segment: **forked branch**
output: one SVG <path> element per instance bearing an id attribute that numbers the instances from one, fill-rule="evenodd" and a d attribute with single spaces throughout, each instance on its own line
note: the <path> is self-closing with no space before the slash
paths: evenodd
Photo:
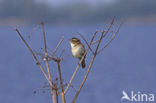
<path id="1" fill-rule="evenodd" d="M 106 48 L 112 41 L 115 37 L 118 32 L 119 32 L 121 25 L 121 23 L 119 26 L 117 30 L 114 34 L 110 41 L 101 49 L 99 51 L 99 48 L 103 38 L 107 35 L 111 28 L 114 22 L 115 17 L 114 17 L 111 23 L 110 24 L 110 25 L 107 31 L 104 31 L 104 29 L 101 33 L 100 39 L 95 41 L 94 43 L 92 41 L 91 44 L 92 44 L 99 43 L 97 45 L 93 56 L 89 66 L 85 76 L 84 75 L 83 81 L 82 81 L 80 86 L 75 95 L 72 101 L 72 103 L 75 103 L 76 100 L 85 82 L 87 78 L 92 66 L 96 56 L 102 51 L 105 49 L 103 48 Z"/>
<path id="2" fill-rule="evenodd" d="M 44 69 L 39 61 L 36 56 L 33 52 L 31 48 L 25 40 L 17 28 L 15 28 L 15 30 L 22 40 L 32 55 L 36 62 L 36 63 L 40 68 L 48 82 L 49 82 L 50 86 L 53 86 L 51 87 L 56 88 L 54 86 L 50 81 Z"/>
<path id="3" fill-rule="evenodd" d="M 61 60 L 60 57 L 56 57 L 54 56 L 56 52 L 60 46 L 62 42 L 64 39 L 64 37 L 60 40 L 53 52 L 49 55 L 48 55 L 47 51 L 46 36 L 44 27 L 44 23 L 42 21 L 41 23 L 42 27 L 42 31 L 44 44 L 44 54 L 41 54 L 43 59 L 44 59 L 46 65 L 47 73 L 46 72 L 44 68 L 43 68 L 36 55 L 32 50 L 31 48 L 20 33 L 18 29 L 16 28 L 15 30 L 18 34 L 30 52 L 35 60 L 37 64 L 40 68 L 48 82 L 50 86 L 51 90 L 53 103 L 58 103 L 58 97 L 60 94 L 62 101 L 62 103 L 66 103 L 66 100 L 65 95 L 68 91 L 75 76 L 79 68 L 81 63 L 86 56 L 89 50 L 90 50 L 92 54 L 92 58 L 89 64 L 88 68 L 84 77 L 80 85 L 80 86 L 76 92 L 76 93 L 72 101 L 72 103 L 75 103 L 76 100 L 81 91 L 84 84 L 85 83 L 90 71 L 94 61 L 97 55 L 103 51 L 112 41 L 115 37 L 116 35 L 119 31 L 122 24 L 120 24 L 116 31 L 117 32 L 114 32 L 112 37 L 110 39 L 106 45 L 101 46 L 101 44 L 103 40 L 110 31 L 114 23 L 115 17 L 116 16 L 114 16 L 108 27 L 108 29 L 104 31 L 105 30 L 101 31 L 101 35 L 99 35 L 98 39 L 94 41 L 95 37 L 96 36 L 98 31 L 95 32 L 92 37 L 89 43 L 87 41 L 84 36 L 79 33 L 77 34 L 83 39 L 87 46 L 87 50 L 86 48 L 84 55 L 81 58 L 81 59 L 78 63 L 64 91 L 63 80 L 61 71 L 61 67 L 60 64 Z M 52 60 L 57 63 L 57 64 L 59 79 L 60 88 L 57 86 L 57 82 L 55 85 L 55 81 L 51 81 L 53 80 L 53 76 L 52 78 L 50 69 L 49 65 L 49 61 Z M 95 49 L 94 49 L 90 47 L 94 44 L 97 44 Z M 60 89 L 60 91 L 58 90 Z"/>
<path id="4" fill-rule="evenodd" d="M 86 50 L 84 54 L 81 59 L 77 65 L 77 66 L 71 78 L 70 79 L 70 80 L 64 92 L 66 94 L 69 88 L 70 87 L 73 80 L 79 68 L 82 61 L 85 57 L 89 49 L 89 48 L 91 45 L 97 33 L 97 30 L 92 37 L 92 39 L 90 41 L 89 46 Z"/>
<path id="5" fill-rule="evenodd" d="M 111 39 L 104 47 L 100 49 L 97 53 L 100 53 L 102 51 L 111 43 L 118 33 L 122 25 L 122 23 L 121 23 L 118 28 L 116 32 L 114 33 L 112 38 Z"/>
<path id="6" fill-rule="evenodd" d="M 100 38 L 97 46 L 94 54 L 92 58 L 91 62 L 89 66 L 86 74 L 77 92 L 76 91 L 76 95 L 75 95 L 73 100 L 72 103 L 75 103 L 76 100 L 85 82 L 87 78 L 89 73 L 94 61 L 97 54 L 98 49 L 100 45 L 101 41 L 103 37 L 104 31 L 101 32 L 101 37 Z"/>
<path id="7" fill-rule="evenodd" d="M 106 32 L 105 30 L 105 35 L 104 33 L 103 38 L 108 34 L 114 23 L 116 17 L 114 16 L 110 24 L 109 25 L 108 29 L 107 30 Z M 99 42 L 99 40 L 97 40 L 92 43 L 93 44 L 95 44 Z"/>
<path id="8" fill-rule="evenodd" d="M 64 37 L 62 37 L 62 38 L 57 45 L 54 51 L 52 52 L 51 57 L 53 57 L 56 52 L 63 41 L 64 39 Z"/>

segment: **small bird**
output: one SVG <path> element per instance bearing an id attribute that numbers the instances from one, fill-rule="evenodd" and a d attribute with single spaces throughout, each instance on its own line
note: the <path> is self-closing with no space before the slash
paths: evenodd
<path id="1" fill-rule="evenodd" d="M 74 57 L 79 59 L 80 61 L 85 52 L 85 47 L 84 46 L 78 38 L 73 38 L 69 40 L 71 41 L 70 42 L 72 54 Z M 82 61 L 81 66 L 82 64 L 82 68 L 85 68 L 85 57 Z"/>

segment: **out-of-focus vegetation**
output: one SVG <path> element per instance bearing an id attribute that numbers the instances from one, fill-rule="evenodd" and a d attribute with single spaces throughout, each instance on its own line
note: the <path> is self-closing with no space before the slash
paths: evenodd
<path id="1" fill-rule="evenodd" d="M 91 4 L 85 3 L 74 3 L 66 4 L 59 6 L 47 5 L 47 4 L 42 2 L 42 3 L 35 2 L 34 0 L 1 0 L 0 3 L 0 23 L 9 22 L 16 22 L 16 21 L 24 23 L 37 23 L 43 20 L 47 23 L 51 23 L 55 24 L 60 23 L 87 23 L 102 22 L 104 21 L 111 16 L 111 17 L 115 15 L 121 18 L 131 18 L 138 17 L 140 18 L 149 16 L 156 17 L 156 0 L 119 0 L 115 2 L 113 2 L 109 4 L 101 4 L 94 6 L 89 5 Z"/>

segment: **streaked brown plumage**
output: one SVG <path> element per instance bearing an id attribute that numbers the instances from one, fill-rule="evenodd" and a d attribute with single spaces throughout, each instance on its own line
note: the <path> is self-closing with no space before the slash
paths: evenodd
<path id="1" fill-rule="evenodd" d="M 80 60 L 84 54 L 85 53 L 85 49 L 84 46 L 78 38 L 74 38 L 70 39 L 70 41 L 71 47 L 72 55 Z M 85 69 L 85 58 L 84 58 L 81 64 L 83 69 L 84 67 Z"/>

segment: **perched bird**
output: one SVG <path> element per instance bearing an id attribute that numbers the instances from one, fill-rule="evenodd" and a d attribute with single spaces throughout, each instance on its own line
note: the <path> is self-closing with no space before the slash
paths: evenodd
<path id="1" fill-rule="evenodd" d="M 71 41 L 70 42 L 72 54 L 74 57 L 79 59 L 80 61 L 85 52 L 85 47 L 84 46 L 78 38 L 73 38 L 69 40 Z M 85 68 L 85 57 L 82 61 L 81 66 L 82 64 L 82 68 Z"/>

